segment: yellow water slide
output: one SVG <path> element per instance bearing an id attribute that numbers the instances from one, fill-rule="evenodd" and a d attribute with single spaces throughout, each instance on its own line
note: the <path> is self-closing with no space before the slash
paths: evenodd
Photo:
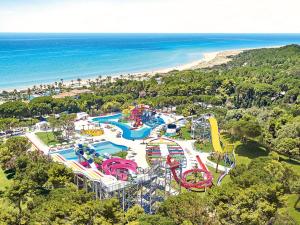
<path id="1" fill-rule="evenodd" d="M 219 153 L 223 153 L 224 152 L 221 146 L 220 140 L 219 138 L 219 134 L 218 125 L 217 121 L 215 117 L 211 117 L 208 119 L 210 124 L 211 130 L 211 136 L 213 147 L 215 151 L 215 152 Z"/>

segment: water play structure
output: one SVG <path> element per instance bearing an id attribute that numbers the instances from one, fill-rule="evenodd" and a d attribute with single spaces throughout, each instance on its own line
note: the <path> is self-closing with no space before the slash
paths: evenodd
<path id="1" fill-rule="evenodd" d="M 159 117 L 156 112 L 156 110 L 147 105 L 141 104 L 137 105 L 135 105 L 135 106 L 131 108 L 130 113 L 129 120 L 133 121 L 133 128 L 137 128 L 142 126 L 144 124 L 150 127 L 154 127 L 161 124 L 161 121 Z"/>
<path id="2" fill-rule="evenodd" d="M 96 157 L 100 157 L 100 155 L 96 152 L 94 147 L 90 144 L 86 145 L 79 143 L 78 143 L 74 150 L 76 154 L 79 158 L 79 162 L 81 163 L 83 158 L 84 162 L 88 163 L 89 166 L 94 169 L 98 169 L 99 165 L 98 165 L 94 162 L 94 158 Z"/>
<path id="3" fill-rule="evenodd" d="M 213 177 L 205 165 L 201 160 L 199 156 L 195 156 L 199 164 L 200 168 L 195 168 L 187 170 L 183 172 L 181 171 L 182 169 L 180 163 L 169 155 L 168 154 L 166 162 L 169 166 L 172 173 L 173 177 L 179 185 L 187 189 L 204 189 L 212 186 L 212 183 Z M 195 177 L 201 177 L 201 181 L 197 181 Z"/>
<path id="4" fill-rule="evenodd" d="M 129 175 L 133 176 L 137 174 L 137 163 L 131 160 L 128 160 L 120 158 L 113 158 L 103 161 L 102 165 L 102 169 L 106 175 L 111 175 L 122 181 L 127 181 L 129 176 Z"/>

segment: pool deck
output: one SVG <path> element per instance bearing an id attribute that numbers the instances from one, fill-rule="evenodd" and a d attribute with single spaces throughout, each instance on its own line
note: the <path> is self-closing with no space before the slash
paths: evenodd
<path id="1" fill-rule="evenodd" d="M 137 162 L 139 167 L 144 168 L 150 167 L 149 166 L 146 160 L 146 144 L 143 144 L 143 140 L 134 140 L 134 141 L 126 139 L 122 137 L 117 137 L 117 134 L 122 131 L 121 129 L 113 125 L 108 125 L 113 128 L 106 128 L 106 126 L 103 126 L 104 132 L 104 134 L 98 137 L 94 137 L 94 139 L 100 141 L 104 139 L 118 145 L 123 145 L 129 148 L 127 159 L 133 160 L 133 161 Z"/>

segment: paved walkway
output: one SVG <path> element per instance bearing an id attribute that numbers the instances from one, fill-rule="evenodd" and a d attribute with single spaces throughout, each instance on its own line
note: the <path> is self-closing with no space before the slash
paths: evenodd
<path id="1" fill-rule="evenodd" d="M 49 147 L 42 142 L 35 134 L 34 132 L 28 132 L 30 133 L 26 133 L 25 135 L 28 139 L 38 150 L 43 151 L 45 155 L 48 155 L 49 151 Z"/>
<path id="2" fill-rule="evenodd" d="M 216 168 L 217 164 L 216 163 L 209 160 L 208 158 L 210 154 L 211 153 L 201 152 L 194 149 L 194 144 L 195 140 L 178 140 L 177 143 L 180 144 L 184 151 L 184 153 L 187 159 L 187 169 L 192 168 L 197 164 L 196 156 L 199 155 L 204 164 L 214 168 Z M 221 165 L 219 165 L 218 168 L 221 171 L 225 171 L 230 169 L 231 168 L 227 168 Z"/>

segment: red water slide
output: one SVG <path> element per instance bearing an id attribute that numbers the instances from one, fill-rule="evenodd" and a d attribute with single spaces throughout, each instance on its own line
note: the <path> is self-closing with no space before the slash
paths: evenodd
<path id="1" fill-rule="evenodd" d="M 174 159 L 169 155 L 168 154 L 166 162 L 170 167 L 170 169 L 176 182 L 182 186 L 188 189 L 203 189 L 211 186 L 212 184 L 213 177 L 211 173 L 208 170 L 205 165 L 201 160 L 199 156 L 196 157 L 197 160 L 201 167 L 202 168 L 196 168 L 188 170 L 184 172 L 183 173 L 181 178 L 177 175 L 177 171 L 176 171 L 179 167 L 180 165 L 178 161 Z M 199 173 L 203 175 L 203 180 L 199 182 L 195 182 L 187 181 L 187 177 L 192 174 L 196 174 L 194 173 Z"/>

